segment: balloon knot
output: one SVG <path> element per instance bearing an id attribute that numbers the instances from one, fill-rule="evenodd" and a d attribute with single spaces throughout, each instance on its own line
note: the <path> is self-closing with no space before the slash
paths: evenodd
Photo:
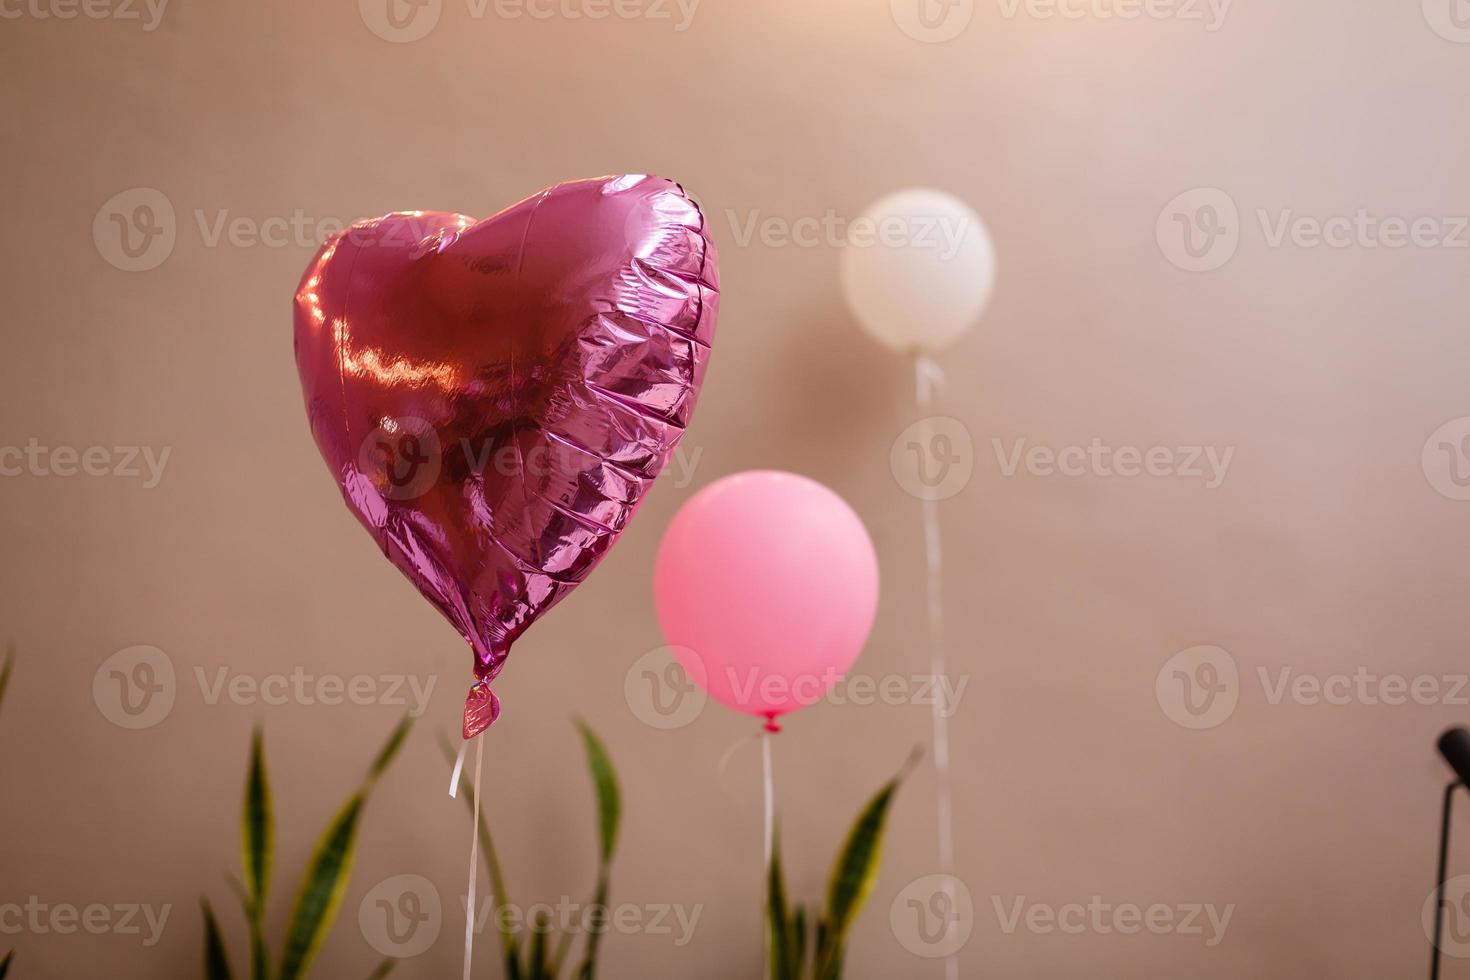
<path id="1" fill-rule="evenodd" d="M 482 679 L 476 682 L 470 689 L 465 702 L 462 733 L 465 740 L 474 738 L 492 725 L 500 714 L 500 700 L 491 690 L 487 680 Z"/>
<path id="2" fill-rule="evenodd" d="M 765 732 L 774 734 L 782 731 L 781 727 L 776 719 L 778 717 L 774 714 L 765 715 L 766 721 L 764 728 Z"/>

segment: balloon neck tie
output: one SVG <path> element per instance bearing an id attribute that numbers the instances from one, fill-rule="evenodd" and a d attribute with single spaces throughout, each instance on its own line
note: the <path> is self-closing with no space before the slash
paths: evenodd
<path id="1" fill-rule="evenodd" d="M 764 732 L 772 734 L 780 733 L 783 730 L 777 720 L 777 715 L 773 713 L 764 716 L 766 720 L 764 727 Z"/>
<path id="2" fill-rule="evenodd" d="M 490 727 L 499 716 L 501 708 L 499 698 L 490 690 L 489 678 L 480 678 L 470 689 L 465 701 L 462 732 L 463 739 L 467 741 L 474 738 Z"/>

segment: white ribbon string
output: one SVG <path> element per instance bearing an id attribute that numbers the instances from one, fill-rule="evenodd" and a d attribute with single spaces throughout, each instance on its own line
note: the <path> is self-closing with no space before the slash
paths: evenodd
<path id="1" fill-rule="evenodd" d="M 748 794 L 742 792 L 738 793 L 734 791 L 727 785 L 726 778 L 728 765 L 737 751 L 763 738 L 763 733 L 757 733 L 740 739 L 729 746 L 722 756 L 718 764 L 718 772 L 721 790 L 729 797 L 733 799 L 745 799 Z"/>
<path id="2" fill-rule="evenodd" d="M 769 897 L 770 881 L 770 869 L 773 855 L 774 839 L 774 787 L 771 744 L 772 736 L 769 731 L 761 734 L 763 766 L 764 847 L 764 863 L 766 887 L 762 892 Z M 772 943 L 772 924 L 769 919 L 768 908 L 762 908 L 762 919 L 764 927 L 763 977 L 770 980 L 771 974 L 770 952 Z"/>
<path id="3" fill-rule="evenodd" d="M 926 355 L 921 352 L 916 354 L 915 361 L 916 389 L 918 403 L 921 408 L 928 408 L 934 396 L 945 389 L 946 381 L 943 373 L 936 363 Z"/>
<path id="4" fill-rule="evenodd" d="M 949 751 L 948 722 L 939 697 L 931 700 L 932 738 L 935 772 L 937 830 L 939 864 L 948 911 L 955 908 L 952 795 Z M 938 500 L 922 498 L 921 505 L 927 572 L 927 609 L 931 671 L 935 684 L 948 684 L 943 638 L 942 562 Z M 936 393 L 944 389 L 943 371 L 927 356 L 920 351 L 915 357 L 916 400 L 919 410 L 926 414 L 926 444 L 933 445 L 932 421 L 927 417 Z M 951 952 L 945 959 L 946 980 L 959 980 L 958 952 Z M 954 928 L 954 922 L 947 920 L 946 930 Z"/>
<path id="5" fill-rule="evenodd" d="M 474 799 L 472 829 L 472 842 L 469 864 L 464 951 L 463 980 L 471 980 L 472 954 L 476 913 L 476 893 L 478 854 L 478 830 L 480 817 L 481 779 L 483 755 L 483 736 L 475 736 L 476 748 L 475 773 L 473 781 L 473 795 Z M 459 769 L 468 743 L 464 743 L 461 747 L 456 765 L 456 785 Z"/>
<path id="6" fill-rule="evenodd" d="M 450 798 L 457 798 L 457 792 L 468 745 L 468 742 L 462 740 L 456 756 L 455 764 L 454 764 L 449 791 Z"/>

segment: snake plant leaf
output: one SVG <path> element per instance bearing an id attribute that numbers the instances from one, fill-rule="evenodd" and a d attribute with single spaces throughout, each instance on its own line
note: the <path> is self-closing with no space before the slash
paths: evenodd
<path id="1" fill-rule="evenodd" d="M 594 980 L 596 973 L 596 961 L 601 936 L 605 929 L 588 929 L 585 955 L 576 975 L 579 980 Z M 605 925 L 607 916 L 608 880 L 606 870 L 600 876 L 590 909 L 603 909 L 603 922 Z"/>
<path id="2" fill-rule="evenodd" d="M 603 744 L 589 726 L 579 721 L 577 726 L 583 738 L 588 768 L 593 780 L 597 796 L 599 840 L 601 860 L 604 865 L 610 863 L 614 852 L 621 814 L 621 799 L 616 775 Z"/>
<path id="3" fill-rule="evenodd" d="M 367 980 L 380 980 L 390 974 L 397 965 L 399 961 L 392 958 L 384 958 L 369 976 Z"/>
<path id="4" fill-rule="evenodd" d="M 845 949 L 840 943 L 830 955 L 828 962 L 817 975 L 816 980 L 841 980 L 843 973 L 845 957 Z"/>
<path id="5" fill-rule="evenodd" d="M 15 656 L 15 646 L 13 641 L 8 644 L 3 667 L 0 667 L 0 702 L 2 702 L 13 672 Z M 6 958 L 1 965 L 8 965 L 11 954 L 7 954 Z M 3 972 L 0 972 L 0 977 L 3 977 Z"/>
<path id="6" fill-rule="evenodd" d="M 298 980 L 306 974 L 339 909 L 354 859 L 357 829 L 365 799 L 361 792 L 353 796 L 334 819 L 317 844 L 292 913 L 279 972 L 279 980 Z"/>
<path id="7" fill-rule="evenodd" d="M 269 960 L 264 937 L 263 924 L 272 868 L 274 839 L 274 819 L 270 789 L 264 754 L 262 730 L 257 726 L 252 735 L 251 754 L 242 817 L 242 852 L 246 893 L 246 909 L 251 948 L 251 974 L 254 980 L 266 980 Z"/>
<path id="8" fill-rule="evenodd" d="M 405 741 L 412 727 L 413 717 L 406 714 L 400 721 L 378 754 L 369 770 L 363 787 L 365 792 L 375 783 L 395 757 Z"/>
<path id="9" fill-rule="evenodd" d="M 489 874 L 492 890 L 490 914 L 500 939 L 503 963 L 505 967 L 507 980 L 520 980 L 519 944 L 516 936 L 500 914 L 501 907 L 510 904 L 503 873 L 485 813 L 481 811 L 476 830 L 479 841 L 479 847 Z M 469 777 L 461 771 L 456 795 L 463 800 L 472 815 L 476 811 Z M 439 738 L 441 748 L 452 769 L 457 753 L 441 732 Z"/>
<path id="10" fill-rule="evenodd" d="M 219 926 L 209 901 L 203 900 L 202 907 L 205 929 L 205 948 L 204 955 L 206 980 L 233 980 L 232 974 Z M 4 970 L 0 968 L 0 977 L 3 977 Z"/>
<path id="11" fill-rule="evenodd" d="M 798 974 L 793 968 L 790 930 L 791 922 L 788 912 L 780 854 L 778 830 L 773 833 L 771 858 L 767 875 L 767 954 L 770 965 L 770 974 L 773 980 L 798 980 Z"/>
<path id="12" fill-rule="evenodd" d="M 598 882 L 591 908 L 606 910 L 609 888 L 610 866 L 615 848 L 621 813 L 621 800 L 619 787 L 615 771 L 602 742 L 585 722 L 578 721 L 577 726 L 583 738 L 588 768 L 594 784 L 598 806 L 599 853 Z M 584 958 L 577 975 L 580 980 L 594 980 L 596 973 L 596 961 L 603 929 L 588 931 Z"/>
<path id="13" fill-rule="evenodd" d="M 839 976 L 843 948 L 848 931 L 875 884 L 881 859 L 884 827 L 891 801 L 907 770 L 907 764 L 905 770 L 888 782 L 870 799 L 850 829 L 845 843 L 834 865 L 829 881 L 824 923 L 816 961 L 818 980 Z"/>
<path id="14" fill-rule="evenodd" d="M 549 954 L 548 937 L 552 927 L 545 915 L 539 915 L 530 924 L 533 934 L 527 952 L 527 960 L 525 972 L 526 980 L 550 980 L 554 976 L 549 971 Z"/>
<path id="15" fill-rule="evenodd" d="M 566 953 L 571 943 L 572 935 L 571 931 L 565 931 L 560 934 L 555 948 L 548 961 L 547 968 L 549 977 L 554 978 L 560 976 L 561 966 L 565 960 Z"/>
<path id="16" fill-rule="evenodd" d="M 251 899 L 244 885 L 238 876 L 231 874 L 225 874 L 224 879 L 239 902 L 244 913 L 248 919 L 250 912 Z"/>
<path id="17" fill-rule="evenodd" d="M 311 859 L 292 913 L 277 980 L 298 980 L 305 975 L 334 921 L 349 879 L 355 855 L 358 827 L 363 808 L 376 781 L 394 757 L 406 738 L 412 719 L 404 717 L 375 760 L 358 792 L 346 802 L 321 837 Z"/>
<path id="18" fill-rule="evenodd" d="M 799 980 L 806 953 L 807 928 L 806 913 L 804 907 L 797 905 L 793 912 L 790 942 L 791 977 L 795 980 Z"/>
<path id="19" fill-rule="evenodd" d="M 897 778 L 886 784 L 869 802 L 854 823 L 836 862 L 828 886 L 826 917 L 830 926 L 830 941 L 839 943 L 874 886 L 881 854 L 883 833 L 888 808 L 899 783 Z"/>

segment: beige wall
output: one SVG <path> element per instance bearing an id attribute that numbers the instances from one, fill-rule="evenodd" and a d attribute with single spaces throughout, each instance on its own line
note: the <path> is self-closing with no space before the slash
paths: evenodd
<path id="1" fill-rule="evenodd" d="M 163 479 L 24 475 L 0 479 L 0 637 L 15 637 L 20 662 L 0 719 L 0 903 L 172 905 L 156 947 L 133 935 L 0 935 L 20 950 L 16 977 L 184 977 L 197 972 L 199 893 L 223 906 L 237 955 L 244 945 L 224 872 L 237 865 L 237 813 L 249 728 L 264 721 L 277 786 L 283 905 L 313 839 L 398 714 L 398 707 L 209 702 L 196 676 L 410 674 L 436 685 L 426 719 L 370 807 L 357 866 L 321 975 L 364 976 L 376 957 L 357 921 L 368 889 L 393 874 L 423 874 L 457 907 L 468 835 L 431 730 L 452 730 L 470 665 L 459 639 L 383 560 L 340 503 L 306 428 L 291 355 L 288 299 L 313 246 L 209 243 L 217 218 L 336 220 L 414 206 L 487 214 L 557 179 L 626 170 L 675 176 L 706 205 L 723 255 L 724 311 L 708 383 L 685 449 L 702 451 L 692 484 L 666 479 L 601 570 L 521 642 L 499 687 L 507 711 L 489 741 L 490 806 L 518 899 L 580 896 L 589 885 L 592 808 L 569 718 L 582 714 L 606 735 L 628 797 L 614 899 L 701 907 L 692 943 L 644 933 L 606 942 L 608 977 L 751 977 L 757 972 L 759 824 L 755 752 L 718 759 L 753 726 L 712 706 L 675 732 L 646 726 L 623 696 L 630 666 L 661 642 L 648 587 L 659 529 L 698 486 L 745 467 L 788 467 L 829 483 L 861 511 L 881 552 L 885 594 L 861 671 L 876 677 L 924 670 L 918 506 L 889 471 L 889 445 L 915 417 L 907 365 L 861 336 L 841 305 L 835 249 L 740 241 L 749 220 L 853 215 L 880 193 L 926 183 L 960 194 L 986 217 L 998 247 L 1001 283 L 982 328 L 944 355 L 945 407 L 974 437 L 974 479 L 943 507 L 952 667 L 970 684 L 954 721 L 959 867 L 976 903 L 965 977 L 1412 977 L 1429 954 L 1419 915 L 1428 893 L 1442 772 L 1430 750 L 1440 728 L 1464 719 L 1466 514 L 1431 432 L 1468 414 L 1465 235 L 1449 218 L 1470 213 L 1469 46 L 1452 41 L 1448 2 L 1407 3 L 1236 2 L 1216 30 L 1182 17 L 1044 17 L 1045 6 L 981 0 L 960 35 L 942 44 L 908 36 L 883 0 L 703 0 L 682 32 L 680 18 L 518 19 L 444 0 L 436 27 L 411 44 L 375 37 L 353 0 L 247 3 L 172 0 L 159 20 L 55 19 L 3 0 L 5 151 L 0 445 L 169 449 Z M 926 706 L 824 705 L 793 719 L 775 749 L 794 888 L 814 898 L 850 814 L 929 732 Z M 906 951 L 888 913 L 904 885 L 933 871 L 932 775 L 924 768 L 901 792 L 881 879 L 853 944 L 851 977 L 942 976 Z M 1234 448 L 1226 479 L 1004 474 L 991 440 L 1059 448 L 1097 439 L 1110 446 Z M 996 910 L 1091 901 L 1235 907 L 1222 943 L 1195 935 L 1005 932 Z M 139 644 L 164 650 L 176 674 L 174 707 L 156 726 L 127 731 L 100 710 L 93 675 L 114 652 Z M 1353 215 L 1435 219 L 1461 248 L 1271 245 L 1279 217 Z M 1222 189 L 1239 209 L 1237 252 L 1219 270 L 1191 274 L 1175 266 L 1165 204 L 1198 187 Z M 1202 731 L 1177 725 L 1166 660 L 1198 644 L 1223 647 L 1238 670 L 1235 711 Z M 1320 680 L 1358 672 L 1442 681 L 1433 705 L 1313 704 L 1272 694 L 1284 668 Z M 154 188 L 172 205 L 176 243 L 156 269 L 128 273 L 104 204 L 129 188 Z M 431 951 L 399 968 L 401 977 L 457 976 L 459 915 L 451 913 Z"/>

